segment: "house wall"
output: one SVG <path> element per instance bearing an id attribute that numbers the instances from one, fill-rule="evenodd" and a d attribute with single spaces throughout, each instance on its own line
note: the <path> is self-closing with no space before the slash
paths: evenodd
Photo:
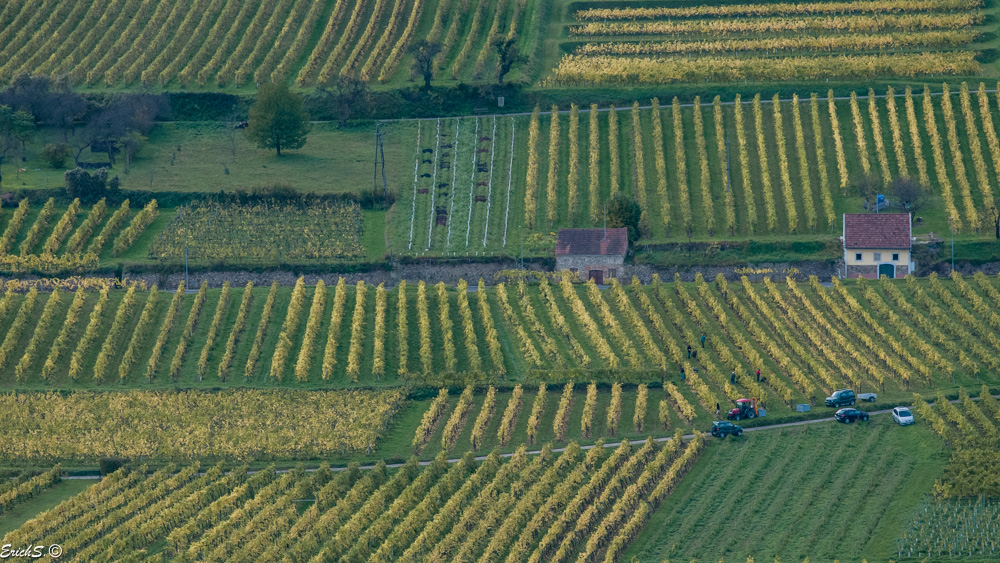
<path id="1" fill-rule="evenodd" d="M 576 270 L 583 279 L 587 279 L 589 270 L 602 270 L 605 279 L 612 277 L 621 277 L 624 273 L 624 256 L 586 255 L 573 255 L 569 256 L 556 256 L 556 271 L 571 270 Z M 616 271 L 611 272 L 612 269 Z"/>
<path id="2" fill-rule="evenodd" d="M 890 263 L 898 265 L 908 266 L 910 261 L 910 251 L 897 249 L 845 249 L 845 263 L 848 267 L 853 266 L 870 266 L 879 264 Z M 891 260 L 894 253 L 900 254 L 898 260 Z M 862 255 L 861 260 L 856 259 L 858 252 Z M 880 253 L 880 258 L 876 259 L 875 254 Z"/>
<path id="3" fill-rule="evenodd" d="M 870 279 L 877 279 L 877 275 L 879 264 L 848 264 L 846 267 L 846 277 L 853 278 L 864 277 Z M 893 264 L 895 268 L 894 278 L 901 278 L 910 273 L 910 264 L 893 263 L 890 261 L 880 263 L 882 264 Z"/>
<path id="4" fill-rule="evenodd" d="M 850 278 L 864 277 L 871 279 L 878 279 L 878 265 L 890 264 L 895 266 L 895 278 L 905 277 L 911 271 L 910 250 L 892 249 L 845 249 L 845 277 Z M 898 254 L 898 260 L 893 260 L 893 254 Z M 860 252 L 861 259 L 856 258 Z M 879 254 L 877 259 L 875 253 Z"/>

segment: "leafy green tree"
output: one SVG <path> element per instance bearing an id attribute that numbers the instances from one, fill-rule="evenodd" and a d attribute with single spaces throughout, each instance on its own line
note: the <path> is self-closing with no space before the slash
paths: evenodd
<path id="1" fill-rule="evenodd" d="M 274 148 L 280 157 L 282 148 L 297 149 L 303 147 L 310 128 L 309 115 L 304 106 L 304 100 L 301 95 L 291 92 L 286 85 L 278 84 L 262 84 L 259 89 L 256 101 L 249 110 L 249 125 L 245 133 L 261 148 Z"/>
<path id="2" fill-rule="evenodd" d="M 607 227 L 614 228 L 626 227 L 628 230 L 628 240 L 630 245 L 634 243 L 640 237 L 640 230 L 639 226 L 641 215 L 641 208 L 635 200 L 623 194 L 619 193 L 613 196 L 607 203 Z"/>
<path id="3" fill-rule="evenodd" d="M 409 52 L 414 56 L 413 66 L 414 70 L 423 77 L 425 89 L 430 90 L 433 76 L 434 66 L 434 60 L 437 54 L 441 52 L 442 48 L 440 44 L 434 43 L 422 39 L 410 45 Z"/>
<path id="4" fill-rule="evenodd" d="M 0 105 L 0 163 L 8 152 L 20 146 L 22 157 L 25 149 L 25 144 L 30 137 L 35 127 L 33 116 L 29 113 L 21 110 L 16 111 L 5 105 Z M 0 183 L 2 183 L 2 174 L 0 174 Z"/>
<path id="5" fill-rule="evenodd" d="M 102 168 L 90 174 L 84 169 L 78 167 L 71 170 L 66 171 L 64 176 L 66 193 L 71 198 L 78 198 L 85 203 L 94 203 L 105 197 L 112 196 L 119 190 L 120 183 L 116 175 L 109 180 L 108 169 Z"/>
<path id="6" fill-rule="evenodd" d="M 511 71 L 513 66 L 524 63 L 528 61 L 528 57 L 520 53 L 516 44 L 517 40 L 517 35 L 508 37 L 498 36 L 493 39 L 493 45 L 497 52 L 498 57 L 497 68 L 497 85 L 503 88 L 505 76 Z"/>
<path id="7" fill-rule="evenodd" d="M 10 106 L 0 106 L 0 155 L 6 156 L 10 150 L 20 147 L 23 153 L 25 143 L 31 136 L 35 128 L 34 118 L 31 113 L 21 110 L 13 110 Z"/>
<path id="8" fill-rule="evenodd" d="M 44 161 L 48 163 L 50 167 L 56 169 L 63 168 L 65 161 L 72 156 L 72 151 L 67 143 L 50 143 L 45 145 L 41 152 L 41 156 Z"/>
<path id="9" fill-rule="evenodd" d="M 132 160 L 135 158 L 147 138 L 138 131 L 134 130 L 130 130 L 123 136 L 118 139 L 115 145 L 118 150 L 125 156 L 125 173 L 129 173 Z"/>

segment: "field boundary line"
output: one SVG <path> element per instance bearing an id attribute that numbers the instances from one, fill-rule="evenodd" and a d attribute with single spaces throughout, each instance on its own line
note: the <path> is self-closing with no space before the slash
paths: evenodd
<path id="1" fill-rule="evenodd" d="M 531 116 L 533 112 L 518 112 L 516 113 L 504 113 L 473 115 L 461 115 L 445 117 L 432 117 L 381 119 L 375 120 L 379 123 L 397 123 L 431 121 L 439 119 L 455 119 L 475 117 L 516 117 Z M 633 106 L 617 106 L 599 107 L 596 112 L 609 112 L 612 108 L 618 111 L 632 110 Z M 313 124 L 336 123 L 336 120 L 317 120 L 309 122 Z M 832 100 L 839 101 L 851 100 L 851 96 L 835 96 Z M 792 103 L 794 98 L 779 98 L 778 103 Z M 720 101 L 720 105 L 731 106 L 735 105 L 735 101 Z M 763 105 L 773 103 L 773 99 L 766 99 L 762 98 L 759 102 Z M 594 110 L 580 106 L 579 113 L 589 113 Z M 855 96 L 859 100 L 867 100 L 870 95 L 865 94 Z M 556 113 L 567 116 L 573 110 L 560 110 Z M 644 110 L 652 109 L 651 105 L 640 105 L 637 109 Z M 694 103 L 680 103 L 679 107 L 694 107 Z M 887 94 L 875 94 L 874 99 L 885 99 Z M 809 103 L 805 98 L 799 97 L 799 105 Z M 984 90 L 989 94 L 999 92 L 996 88 Z M 552 115 L 553 111 L 540 111 L 539 115 Z M 941 96 L 944 92 L 931 92 L 930 96 Z M 742 105 L 752 105 L 752 99 L 748 101 L 742 101 Z M 952 96 L 958 95 L 960 91 L 948 92 Z"/>

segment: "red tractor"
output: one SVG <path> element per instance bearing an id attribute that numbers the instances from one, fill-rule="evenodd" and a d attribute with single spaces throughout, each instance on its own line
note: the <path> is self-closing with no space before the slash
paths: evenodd
<path id="1" fill-rule="evenodd" d="M 757 402 L 757 398 L 751 399 L 740 399 L 735 401 L 736 408 L 731 409 L 726 418 L 730 420 L 752 419 L 758 417 Z"/>

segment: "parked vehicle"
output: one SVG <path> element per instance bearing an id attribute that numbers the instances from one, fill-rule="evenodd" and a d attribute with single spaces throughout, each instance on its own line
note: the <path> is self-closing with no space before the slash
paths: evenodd
<path id="1" fill-rule="evenodd" d="M 853 390 L 847 389 L 843 389 L 839 390 L 836 390 L 831 396 L 826 398 L 825 401 L 826 406 L 831 407 L 840 407 L 848 405 L 854 405 L 856 400 L 856 396 Z"/>
<path id="2" fill-rule="evenodd" d="M 732 420 L 750 419 L 758 417 L 757 403 L 756 399 L 739 399 L 735 401 L 736 408 L 730 410 L 727 416 L 727 419 Z"/>
<path id="3" fill-rule="evenodd" d="M 877 393 L 858 393 L 857 396 L 857 400 L 862 401 L 875 402 L 877 399 Z"/>
<path id="4" fill-rule="evenodd" d="M 725 438 L 726 436 L 731 434 L 737 436 L 742 436 L 743 428 L 728 421 L 715 421 L 712 423 L 711 434 L 714 436 L 721 438 Z"/>
<path id="5" fill-rule="evenodd" d="M 906 407 L 897 407 L 892 410 L 892 416 L 895 422 L 902 426 L 915 424 L 915 420 L 911 411 Z"/>
<path id="6" fill-rule="evenodd" d="M 836 412 L 834 416 L 837 421 L 845 423 L 850 423 L 858 421 L 866 421 L 870 418 L 868 413 L 854 408 L 842 408 Z"/>

